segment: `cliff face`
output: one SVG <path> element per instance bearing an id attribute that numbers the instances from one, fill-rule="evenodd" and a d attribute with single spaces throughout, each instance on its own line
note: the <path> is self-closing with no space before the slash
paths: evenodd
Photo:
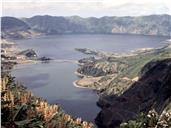
<path id="1" fill-rule="evenodd" d="M 152 35 L 163 35 L 168 36 L 171 29 L 171 17 L 168 15 L 151 15 L 151 16 L 131 17 L 104 17 L 98 18 L 92 17 L 88 18 L 84 18 L 76 16 L 66 17 L 62 17 L 42 16 L 37 16 L 30 18 L 25 19 L 26 22 L 34 29 L 38 31 L 40 31 L 47 34 L 58 34 L 63 33 L 61 34 L 70 33 L 101 33 L 105 34 L 114 33 L 137 34 Z"/>
<path id="2" fill-rule="evenodd" d="M 171 59 L 164 59 L 166 60 L 157 61 L 152 63 L 152 65 L 151 64 L 151 62 L 147 65 L 151 65 L 150 67 L 149 70 L 144 73 L 138 81 L 133 84 L 130 88 L 121 95 L 118 97 L 113 98 L 111 104 L 103 107 L 101 112 L 98 115 L 96 119 L 96 124 L 101 128 L 113 128 L 119 126 L 120 123 L 123 122 L 133 119 L 139 114 L 142 112 L 147 113 L 151 108 L 155 109 L 160 115 L 163 110 L 169 103 L 168 101 L 171 97 Z"/>
<path id="3" fill-rule="evenodd" d="M 50 35 L 61 34 L 76 34 L 80 33 L 85 34 L 83 33 L 96 34 L 112 34 L 116 33 L 127 34 L 133 34 L 152 35 L 156 35 L 169 36 L 171 29 L 171 16 L 169 15 L 152 15 L 148 16 L 132 17 L 108 17 L 94 18 L 96 17 L 83 18 L 78 16 L 64 17 L 50 16 L 46 15 L 44 16 L 36 16 L 29 18 L 19 19 L 12 17 L 2 17 L 2 36 L 5 38 L 9 37 L 12 38 L 25 38 L 29 36 L 37 35 L 42 34 Z"/>
<path id="4" fill-rule="evenodd" d="M 80 86 L 92 88 L 99 91 L 100 97 L 97 103 L 103 110 L 98 114 L 96 120 L 97 125 L 101 128 L 112 128 L 117 127 L 123 122 L 134 119 L 142 112 L 146 114 L 153 109 L 159 114 L 161 114 L 163 110 L 167 108 L 168 104 L 170 103 L 171 95 L 170 91 L 171 87 L 171 58 L 171 50 L 170 44 L 171 43 L 167 42 L 168 44 L 160 48 L 152 49 L 142 49 L 132 52 L 124 54 L 119 55 L 115 53 L 112 54 L 89 49 L 82 49 L 76 50 L 83 53 L 95 57 L 86 58 L 79 60 L 79 67 L 77 71 L 81 77 L 76 83 Z"/>

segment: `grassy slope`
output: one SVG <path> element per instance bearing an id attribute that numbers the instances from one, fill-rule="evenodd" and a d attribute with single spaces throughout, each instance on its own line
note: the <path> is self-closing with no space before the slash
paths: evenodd
<path id="1" fill-rule="evenodd" d="M 131 85 L 134 81 L 131 80 L 140 75 L 142 71 L 141 71 L 145 64 L 146 64 L 151 61 L 162 60 L 160 59 L 170 58 L 171 56 L 171 49 L 170 44 L 168 44 L 165 46 L 157 49 L 153 49 L 144 51 L 138 50 L 140 51 L 135 51 L 132 53 L 128 53 L 131 55 L 129 56 L 125 55 L 117 57 L 116 54 L 110 54 L 106 53 L 102 55 L 100 59 L 97 59 L 92 62 L 88 62 L 83 64 L 84 65 L 80 67 L 80 71 L 84 71 L 83 72 L 82 74 L 87 75 L 94 77 L 93 73 L 94 73 L 95 70 L 103 71 L 107 70 L 107 68 L 112 70 L 111 66 L 115 66 L 117 67 L 117 71 L 114 72 L 109 74 L 110 73 L 101 73 L 101 71 L 98 75 L 97 71 L 95 77 L 102 76 L 102 77 L 99 81 L 95 82 L 98 83 L 98 87 L 97 84 L 91 85 L 88 86 L 91 88 L 100 88 L 106 91 L 103 91 L 108 94 L 112 93 L 113 94 L 120 94 Z M 110 75 L 118 73 L 116 77 L 110 76 Z M 92 55 L 96 56 L 95 55 L 94 52 L 92 49 Z M 127 80 L 123 80 L 123 78 L 127 78 Z M 111 81 L 108 83 L 110 84 L 105 84 L 109 82 L 107 80 Z M 98 53 L 96 50 L 97 54 L 99 54 L 101 53 Z M 90 52 L 89 55 L 91 55 L 91 54 Z M 91 67 L 89 66 L 90 64 L 91 66 Z M 84 70 L 85 68 L 86 70 L 86 71 Z"/>

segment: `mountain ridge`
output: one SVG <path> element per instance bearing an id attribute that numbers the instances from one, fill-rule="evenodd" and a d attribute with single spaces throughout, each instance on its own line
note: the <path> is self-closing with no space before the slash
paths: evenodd
<path id="1" fill-rule="evenodd" d="M 32 35 L 32 33 L 27 31 L 32 31 L 41 34 L 49 35 L 64 34 L 131 34 L 150 35 L 165 36 L 169 36 L 171 31 L 171 16 L 169 15 L 160 15 L 138 16 L 134 17 L 128 16 L 121 17 L 111 16 L 106 16 L 98 18 L 97 17 L 93 17 L 83 18 L 79 16 L 62 16 L 38 15 L 28 18 L 23 18 L 19 19 L 15 18 L 18 22 L 23 22 L 23 26 L 28 26 L 28 28 L 23 30 L 22 32 L 26 32 Z M 14 19 L 14 17 L 2 17 L 2 25 L 1 23 L 2 28 L 7 24 L 9 23 L 11 24 L 11 28 L 2 29 L 3 36 L 4 35 L 9 35 L 9 38 L 13 36 L 10 36 L 11 30 L 12 27 L 15 26 L 17 21 L 11 23 L 11 19 Z M 22 31 L 20 30 L 16 30 L 20 32 Z M 20 36 L 24 38 L 26 37 L 24 36 Z M 17 34 L 20 35 L 22 34 Z"/>

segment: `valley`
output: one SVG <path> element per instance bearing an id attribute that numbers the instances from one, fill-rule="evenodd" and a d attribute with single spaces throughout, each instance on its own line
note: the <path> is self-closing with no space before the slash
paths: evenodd
<path id="1" fill-rule="evenodd" d="M 96 127 L 101 128 L 130 128 L 134 127 L 141 128 L 158 128 L 171 127 L 170 121 L 171 113 L 170 105 L 171 99 L 171 80 L 171 41 L 169 40 L 170 28 L 170 15 L 155 15 L 135 17 L 105 17 L 97 18 L 91 17 L 87 18 L 83 18 L 76 16 L 66 17 L 46 16 L 36 16 L 28 18 L 2 17 L 1 54 L 1 80 L 2 120 L 2 126 L 6 128 L 11 127 L 27 127 L 64 128 L 92 128 Z"/>

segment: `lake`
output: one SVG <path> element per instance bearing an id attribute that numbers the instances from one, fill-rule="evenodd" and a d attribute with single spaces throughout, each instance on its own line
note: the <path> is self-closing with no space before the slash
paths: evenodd
<path id="1" fill-rule="evenodd" d="M 42 97 L 48 101 L 49 103 L 53 103 L 60 104 L 67 113 L 77 117 L 80 117 L 85 120 L 89 121 L 93 121 L 97 114 L 100 110 L 96 105 L 96 101 L 98 100 L 98 96 L 93 90 L 89 89 L 85 89 L 77 88 L 73 86 L 73 81 L 79 79 L 74 73 L 78 68 L 77 64 L 70 62 L 58 62 L 52 61 L 49 63 L 28 64 L 18 65 L 12 70 L 12 76 L 15 76 L 17 80 L 24 84 L 28 89 L 32 90 L 34 95 Z M 22 49 L 26 49 L 30 48 L 34 49 L 39 56 L 44 56 L 49 57 L 54 59 L 65 60 L 77 60 L 86 56 L 76 51 L 75 52 L 75 48 L 88 48 L 105 51 L 112 52 L 119 52 L 117 53 L 126 52 L 140 48 L 154 48 L 162 46 L 167 37 L 148 36 L 132 35 L 59 35 L 55 36 L 45 36 L 31 39 L 17 40 L 13 41 L 18 44 L 18 47 Z"/>

